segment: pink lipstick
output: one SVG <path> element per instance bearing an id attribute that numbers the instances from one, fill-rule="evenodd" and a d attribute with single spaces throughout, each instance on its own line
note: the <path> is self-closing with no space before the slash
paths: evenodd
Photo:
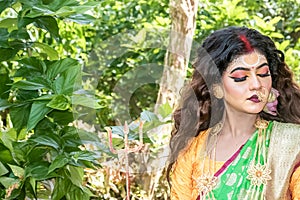
<path id="1" fill-rule="evenodd" d="M 260 101 L 257 95 L 253 95 L 249 98 L 247 99 L 255 103 L 259 103 Z"/>

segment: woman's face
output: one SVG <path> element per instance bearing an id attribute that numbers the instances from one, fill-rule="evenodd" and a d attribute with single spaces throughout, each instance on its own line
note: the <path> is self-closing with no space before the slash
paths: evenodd
<path id="1" fill-rule="evenodd" d="M 252 114 L 256 114 L 260 112 L 264 107 L 267 102 L 268 96 L 270 92 L 272 85 L 272 81 L 270 72 L 267 60 L 264 55 L 261 54 L 256 51 L 254 51 L 248 54 L 242 55 L 231 62 L 222 76 L 224 92 L 224 98 L 226 106 L 226 109 L 232 109 L 239 112 L 247 113 Z"/>

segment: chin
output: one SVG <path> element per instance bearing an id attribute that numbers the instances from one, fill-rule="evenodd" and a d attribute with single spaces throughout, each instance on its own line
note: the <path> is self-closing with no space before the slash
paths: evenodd
<path id="1" fill-rule="evenodd" d="M 262 110 L 263 109 L 258 109 L 256 110 L 248 110 L 247 113 L 252 114 L 259 114 Z"/>

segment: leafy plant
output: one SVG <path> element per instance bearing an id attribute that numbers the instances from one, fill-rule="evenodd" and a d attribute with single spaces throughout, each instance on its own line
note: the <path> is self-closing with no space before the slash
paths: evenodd
<path id="1" fill-rule="evenodd" d="M 84 168 L 99 166 L 98 160 L 100 155 L 88 150 L 83 146 L 91 141 L 100 143 L 99 139 L 93 134 L 81 129 L 74 124 L 81 113 L 78 109 L 88 107 L 96 110 L 100 108 L 97 100 L 92 96 L 82 91 L 82 65 L 74 48 L 61 38 L 59 26 L 63 23 L 62 19 L 74 22 L 89 23 L 95 18 L 84 13 L 96 4 L 91 2 L 81 3 L 75 0 L 61 1 L 36 1 L 17 0 L 1 2 L 1 15 L 9 14 L 13 17 L 0 20 L 0 43 L 1 63 L 0 67 L 1 83 L 5 87 L 1 87 L 0 109 L 5 126 L 1 126 L 0 139 L 0 166 L 1 170 L 0 177 L 1 198 L 14 199 L 37 198 L 66 199 L 89 199 L 93 195 L 89 189 L 84 186 Z M 63 55 L 65 54 L 73 55 L 74 59 Z"/>

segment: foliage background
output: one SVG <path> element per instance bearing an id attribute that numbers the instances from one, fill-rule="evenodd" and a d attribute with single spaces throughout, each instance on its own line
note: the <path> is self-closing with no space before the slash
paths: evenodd
<path id="1" fill-rule="evenodd" d="M 165 123 L 169 123 L 171 108 L 166 105 L 162 106 L 157 117 L 153 112 L 159 87 L 159 79 L 163 68 L 164 58 L 168 42 L 168 32 L 171 22 L 169 14 L 169 1 L 163 0 L 126 0 L 122 1 L 70 0 L 65 1 L 53 0 L 0 0 L 0 109 L 1 113 L 0 154 L 0 198 L 17 199 L 23 198 L 76 199 L 122 199 L 125 195 L 125 182 L 122 157 L 117 157 L 109 152 L 104 126 L 114 126 L 115 137 L 113 142 L 117 149 L 123 148 L 122 143 L 123 132 L 119 125 L 130 118 L 131 124 L 130 139 L 133 145 L 137 138 L 136 119 L 140 118 L 146 121 L 144 129 L 144 139 L 145 147 L 141 153 L 131 155 L 132 181 L 132 199 L 167 199 L 168 188 L 163 172 L 163 160 L 154 168 L 155 160 L 165 157 L 165 150 L 169 135 L 160 133 L 158 129 L 152 129 Z M 300 81 L 299 57 L 300 51 L 300 13 L 299 0 L 229 1 L 223 0 L 200 1 L 197 19 L 197 27 L 194 39 L 195 46 L 214 30 L 232 25 L 253 27 L 270 36 L 286 55 L 286 61 L 294 72 L 296 80 Z M 139 169 L 150 163 L 150 167 L 142 171 Z M 182 79 L 189 79 L 191 67 L 187 76 Z"/>

